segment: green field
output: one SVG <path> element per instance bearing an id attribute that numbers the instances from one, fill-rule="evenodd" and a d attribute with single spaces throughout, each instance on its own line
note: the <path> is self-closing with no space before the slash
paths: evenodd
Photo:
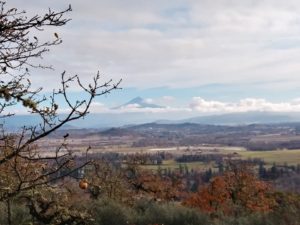
<path id="1" fill-rule="evenodd" d="M 272 165 L 274 162 L 278 165 L 282 165 L 286 164 L 291 165 L 295 165 L 300 164 L 300 150 L 288 150 L 266 151 L 248 151 L 244 150 L 234 151 L 226 149 L 222 150 L 218 150 L 218 152 L 213 153 L 226 154 L 231 154 L 235 151 L 241 159 L 251 159 L 258 158 L 264 160 L 267 164 Z M 185 163 L 178 163 L 174 160 L 165 160 L 162 165 L 158 166 L 159 165 L 144 165 L 143 168 L 147 169 L 156 170 L 160 167 L 162 169 L 168 169 L 168 168 L 172 170 L 180 168 L 180 164 L 184 166 L 187 165 L 189 169 L 201 170 L 205 170 L 209 168 L 216 169 L 216 164 L 212 162 L 212 163 L 195 162 Z"/>
<path id="2" fill-rule="evenodd" d="M 240 157 L 244 159 L 251 158 L 258 158 L 263 159 L 266 163 L 270 164 L 275 163 L 279 165 L 282 165 L 286 163 L 289 165 L 295 165 L 300 164 L 300 150 L 280 150 L 276 151 L 242 151 L 237 153 L 242 156 Z"/>

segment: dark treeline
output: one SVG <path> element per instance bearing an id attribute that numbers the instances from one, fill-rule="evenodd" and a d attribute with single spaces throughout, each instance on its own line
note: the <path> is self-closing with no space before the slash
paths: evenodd
<path id="1" fill-rule="evenodd" d="M 252 142 L 248 142 L 245 146 L 248 150 L 257 151 L 264 151 L 280 149 L 289 149 L 291 150 L 300 148 L 300 140 L 290 140 L 288 141 L 268 141 Z"/>
<path id="2" fill-rule="evenodd" d="M 221 162 L 225 156 L 225 158 L 230 157 L 231 156 L 226 155 L 226 156 L 222 154 L 187 154 L 189 155 L 185 154 L 175 158 L 175 160 L 180 163 L 193 162 L 210 162 L 214 161 L 217 162 Z"/>

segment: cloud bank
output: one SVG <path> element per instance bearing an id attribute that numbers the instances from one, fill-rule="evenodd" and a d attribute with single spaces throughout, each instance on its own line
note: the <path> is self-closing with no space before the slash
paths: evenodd
<path id="1" fill-rule="evenodd" d="M 211 100 L 206 100 L 200 97 L 194 97 L 191 101 L 188 106 L 184 107 L 175 107 L 167 106 L 163 108 L 151 108 L 147 107 L 143 108 L 138 104 L 133 104 L 127 105 L 118 109 L 107 108 L 104 104 L 96 102 L 92 104 L 91 109 L 90 109 L 92 113 L 131 113 L 135 112 L 146 113 L 177 113 L 181 112 L 192 113 L 215 114 L 247 112 L 257 111 L 264 112 L 300 112 L 300 99 L 295 99 L 290 101 L 284 102 L 271 102 L 264 99 L 258 98 L 248 98 L 242 99 L 236 102 L 226 102 Z M 156 101 L 152 99 L 152 103 Z"/>
<path id="2" fill-rule="evenodd" d="M 209 101 L 204 99 L 200 97 L 194 97 L 192 102 L 190 104 L 190 108 L 193 110 L 204 113 L 221 113 L 244 112 L 255 111 L 278 112 L 300 112 L 300 99 L 296 99 L 288 102 L 282 102 L 276 103 L 270 102 L 264 99 L 260 99 L 250 98 L 243 99 L 237 102 L 231 102 Z"/>
<path id="3" fill-rule="evenodd" d="M 283 88 L 299 87 L 300 81 L 300 67 L 299 63 L 300 53 L 300 2 L 296 0 L 262 0 L 258 1 L 248 0 L 239 1 L 221 0 L 176 0 L 172 1 L 162 0 L 143 1 L 133 0 L 126 1 L 122 0 L 89 0 L 85 1 L 72 0 L 73 12 L 69 15 L 73 20 L 66 26 L 49 31 L 58 32 L 64 40 L 63 44 L 53 49 L 45 58 L 57 71 L 43 71 L 43 77 L 38 73 L 32 76 L 33 84 L 38 86 L 47 83 L 48 88 L 55 87 L 59 81 L 59 73 L 66 70 L 73 74 L 79 74 L 84 80 L 88 80 L 99 69 L 110 78 L 124 78 L 123 87 L 148 88 L 166 86 L 175 88 L 182 87 L 193 87 L 213 83 L 237 84 L 253 82 L 262 82 L 271 83 L 276 80 L 283 80 L 276 88 Z M 23 0 L 9 0 L 9 5 L 24 8 L 33 13 L 46 12 L 47 8 L 62 9 L 68 6 L 64 1 L 36 0 L 27 1 L 25 5 Z"/>

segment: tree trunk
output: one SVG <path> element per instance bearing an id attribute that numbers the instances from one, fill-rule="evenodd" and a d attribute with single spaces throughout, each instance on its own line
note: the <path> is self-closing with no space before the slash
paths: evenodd
<path id="1" fill-rule="evenodd" d="M 11 203 L 9 197 L 7 200 L 7 221 L 8 225 L 12 225 L 11 216 Z"/>

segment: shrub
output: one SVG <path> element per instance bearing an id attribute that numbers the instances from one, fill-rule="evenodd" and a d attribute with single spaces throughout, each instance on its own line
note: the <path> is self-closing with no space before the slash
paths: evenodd
<path id="1" fill-rule="evenodd" d="M 148 201 L 144 200 L 138 201 L 133 207 L 122 205 L 111 200 L 100 200 L 93 205 L 93 216 L 95 220 L 95 224 L 100 225 L 121 225 L 125 224 L 144 225 L 154 224 L 175 225 L 210 225 L 209 220 L 207 216 L 202 214 L 196 210 L 187 208 L 180 205 L 174 203 L 162 204 L 152 201 Z"/>

